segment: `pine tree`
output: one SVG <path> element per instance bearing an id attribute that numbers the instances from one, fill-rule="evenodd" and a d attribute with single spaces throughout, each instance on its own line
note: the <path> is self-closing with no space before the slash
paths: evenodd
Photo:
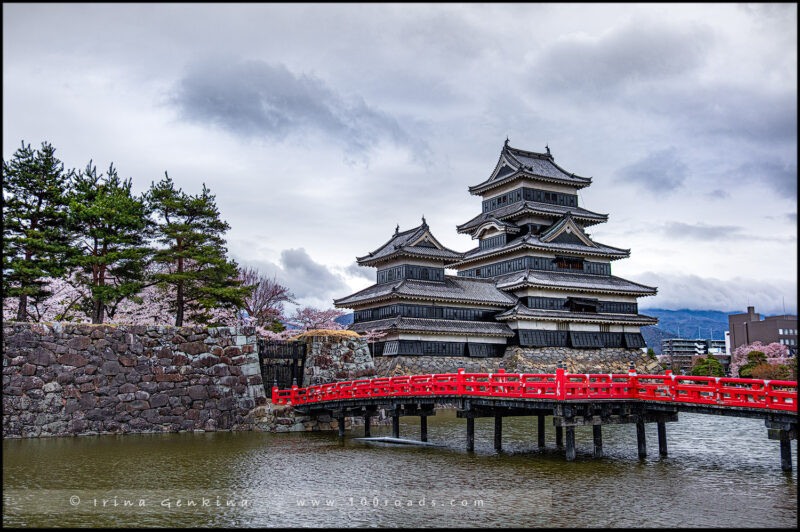
<path id="1" fill-rule="evenodd" d="M 165 178 L 158 183 L 153 183 L 148 194 L 149 204 L 157 219 L 156 239 L 164 247 L 155 251 L 153 261 L 168 267 L 169 271 L 155 276 L 160 284 L 174 290 L 173 310 L 175 314 L 175 326 L 182 326 L 186 318 L 198 323 L 215 324 L 215 311 L 240 309 L 244 306 L 243 299 L 251 293 L 253 287 L 244 287 L 238 277 L 238 265 L 226 257 L 227 251 L 222 234 L 231 227 L 222 219 L 215 203 L 215 197 L 204 184 L 200 195 L 191 196 L 176 187 L 165 171 Z"/>
<path id="2" fill-rule="evenodd" d="M 152 251 L 148 245 L 148 239 L 152 226 L 145 198 L 133 196 L 131 179 L 121 180 L 112 162 L 106 175 L 99 175 L 90 161 L 85 170 L 76 176 L 74 191 L 70 197 L 70 223 L 77 237 L 77 246 L 81 254 L 72 261 L 78 269 L 78 282 L 87 289 L 88 296 L 83 303 L 93 323 L 103 323 L 106 316 L 112 317 L 118 305 L 126 299 L 135 297 L 144 287 L 145 270 L 148 258 Z"/>
<path id="3" fill-rule="evenodd" d="M 47 277 L 59 277 L 64 274 L 67 261 L 72 251 L 66 221 L 68 208 L 66 196 L 71 184 L 72 171 L 65 171 L 63 163 L 54 156 L 55 149 L 50 143 L 42 142 L 41 149 L 33 150 L 23 140 L 22 145 L 8 162 L 3 161 L 2 207 L 3 215 L 3 267 L 2 298 L 19 298 L 16 315 L 18 322 L 29 319 L 28 304 L 46 299 L 50 294 L 47 288 Z"/>

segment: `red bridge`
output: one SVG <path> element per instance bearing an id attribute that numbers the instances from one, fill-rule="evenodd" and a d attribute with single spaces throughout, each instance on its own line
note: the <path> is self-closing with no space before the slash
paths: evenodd
<path id="1" fill-rule="evenodd" d="M 563 428 L 566 428 L 566 459 L 574 461 L 574 426 L 592 425 L 594 433 L 594 457 L 602 456 L 602 424 L 636 423 L 639 457 L 646 456 L 644 423 L 655 422 L 658 426 L 659 450 L 662 457 L 667 455 L 665 422 L 677 421 L 678 411 L 717 415 L 764 418 L 769 438 L 781 440 L 781 469 L 791 471 L 791 439 L 797 439 L 797 383 L 793 381 L 772 381 L 751 379 L 679 376 L 667 371 L 665 375 L 638 375 L 632 370 L 627 374 L 570 374 L 559 368 L 555 374 L 473 373 L 418 375 L 348 381 L 286 390 L 272 389 L 273 404 L 290 405 L 303 413 L 326 413 L 339 419 L 339 435 L 344 437 L 344 417 L 349 416 L 364 416 L 366 437 L 370 435 L 370 418 L 376 415 L 378 408 L 385 408 L 392 417 L 394 438 L 399 437 L 399 416 L 420 416 L 422 441 L 427 441 L 427 416 L 435 415 L 435 403 L 456 403 L 459 408 L 457 416 L 467 419 L 467 450 L 474 450 L 474 417 L 495 417 L 495 449 L 501 449 L 502 417 L 538 415 L 538 444 L 544 448 L 544 417 L 552 414 L 559 448 L 563 445 Z"/>

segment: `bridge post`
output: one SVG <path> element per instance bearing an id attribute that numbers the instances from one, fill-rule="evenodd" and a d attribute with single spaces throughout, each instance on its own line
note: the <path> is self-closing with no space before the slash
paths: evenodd
<path id="1" fill-rule="evenodd" d="M 638 453 L 639 458 L 642 459 L 647 456 L 646 444 L 645 429 L 645 425 L 644 420 L 640 417 L 636 422 L 637 439 Z"/>
<path id="2" fill-rule="evenodd" d="M 556 429 L 556 445 L 559 449 L 563 447 L 563 429 L 561 426 L 557 426 Z"/>
<path id="3" fill-rule="evenodd" d="M 467 417 L 467 423 L 466 427 L 467 435 L 467 451 L 474 451 L 474 417 Z"/>
<path id="4" fill-rule="evenodd" d="M 495 450 L 500 451 L 502 448 L 502 415 L 495 415 L 494 446 Z"/>
<path id="5" fill-rule="evenodd" d="M 370 428 L 371 416 L 369 415 L 365 415 L 364 418 L 364 436 L 366 437 L 370 437 L 371 435 L 371 426 Z"/>
<path id="6" fill-rule="evenodd" d="M 574 461 L 576 453 L 575 452 L 575 426 L 566 426 L 566 461 Z"/>
<path id="7" fill-rule="evenodd" d="M 780 433 L 781 459 L 781 469 L 786 472 L 792 472 L 791 442 L 789 431 L 781 430 Z"/>
<path id="8" fill-rule="evenodd" d="M 541 414 L 538 417 L 538 429 L 537 433 L 538 439 L 538 448 L 545 448 L 545 416 Z"/>
<path id="9" fill-rule="evenodd" d="M 395 407 L 392 416 L 392 438 L 399 438 L 399 407 Z"/>
<path id="10" fill-rule="evenodd" d="M 662 457 L 667 457 L 668 455 L 667 447 L 666 428 L 666 424 L 662 416 L 657 422 L 658 435 L 659 447 L 659 455 Z"/>
<path id="11" fill-rule="evenodd" d="M 426 415 L 422 415 L 421 417 L 420 415 L 420 440 L 424 442 L 428 442 L 427 433 L 427 417 Z"/>
<path id="12" fill-rule="evenodd" d="M 594 446 L 593 451 L 593 456 L 596 458 L 602 458 L 603 454 L 602 441 L 602 425 L 593 425 L 593 442 Z"/>
<path id="13" fill-rule="evenodd" d="M 345 436 L 345 418 L 343 415 L 339 415 L 337 419 L 338 429 L 338 434 L 341 439 Z"/>

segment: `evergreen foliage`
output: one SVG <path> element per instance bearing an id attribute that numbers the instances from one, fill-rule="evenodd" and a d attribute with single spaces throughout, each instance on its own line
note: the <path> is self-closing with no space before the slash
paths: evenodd
<path id="1" fill-rule="evenodd" d="M 147 260 L 152 251 L 147 243 L 152 224 L 149 219 L 148 209 L 144 198 L 133 196 L 131 178 L 122 181 L 112 163 L 106 175 L 99 174 L 90 161 L 85 170 L 76 175 L 74 189 L 70 195 L 70 226 L 75 234 L 77 248 L 80 253 L 73 261 L 77 269 L 76 281 L 86 293 L 83 303 L 84 309 L 91 318 L 92 323 L 103 323 L 107 314 L 112 319 L 119 304 L 129 298 L 134 298 L 144 287 Z"/>
<path id="2" fill-rule="evenodd" d="M 190 195 L 177 188 L 166 172 L 165 177 L 158 183 L 153 183 L 148 193 L 148 203 L 157 220 L 156 238 L 161 247 L 154 252 L 153 261 L 166 267 L 166 271 L 155 275 L 155 280 L 162 286 L 174 291 L 175 296 L 171 303 L 171 309 L 175 315 L 175 326 L 182 326 L 185 319 L 189 318 L 194 322 L 212 325 L 216 324 L 217 317 L 213 311 L 221 309 L 234 311 L 244 306 L 243 300 L 251 293 L 252 287 L 243 286 L 238 277 L 238 268 L 236 263 L 227 259 L 227 251 L 222 234 L 230 228 L 221 218 L 215 202 L 215 197 L 204 184 L 200 195 Z"/>
<path id="3" fill-rule="evenodd" d="M 723 367 L 719 361 L 710 354 L 707 357 L 699 359 L 692 369 L 691 374 L 693 376 L 701 376 L 724 377 L 725 373 Z"/>
<path id="4" fill-rule="evenodd" d="M 26 321 L 30 317 L 28 308 L 29 298 L 34 304 L 45 299 L 51 295 L 47 288 L 49 278 L 64 275 L 67 262 L 71 254 L 70 237 L 65 221 L 67 216 L 67 196 L 71 183 L 72 171 L 65 171 L 63 163 L 54 155 L 55 149 L 50 143 L 43 142 L 40 149 L 34 150 L 23 142 L 9 161 L 3 161 L 2 168 L 3 253 L 2 299 L 18 298 L 16 317 L 17 321 Z"/>
<path id="5" fill-rule="evenodd" d="M 752 373 L 754 368 L 762 364 L 767 364 L 767 358 L 764 352 L 758 351 L 750 351 L 747 355 L 747 363 L 739 368 L 739 378 L 753 378 Z"/>

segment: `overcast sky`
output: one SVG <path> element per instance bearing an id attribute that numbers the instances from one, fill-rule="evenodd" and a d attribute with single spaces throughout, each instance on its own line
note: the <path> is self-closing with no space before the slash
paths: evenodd
<path id="1" fill-rule="evenodd" d="M 593 177 L 593 184 L 580 192 L 579 205 L 609 215 L 609 223 L 587 228 L 594 240 L 631 250 L 631 257 L 612 263 L 613 274 L 660 288 L 658 296 L 640 299 L 641 308 L 744 310 L 748 303 L 767 315 L 797 311 L 797 8 L 795 4 L 533 5 L 319 5 L 189 4 L 29 5 L 3 3 L 3 156 L 7 161 L 23 140 L 36 146 L 49 140 L 68 167 L 83 168 L 91 158 L 102 169 L 112 161 L 140 193 L 166 172 L 185 191 L 196 194 L 206 182 L 231 228 L 226 237 L 234 259 L 276 275 L 305 304 L 330 307 L 333 300 L 374 283 L 375 269 L 356 267 L 353 260 L 385 243 L 399 223 L 401 231 L 418 225 L 423 214 L 440 243 L 462 252 L 476 245 L 454 228 L 481 212 L 481 200 L 466 189 L 487 179 L 508 136 L 513 147 L 541 152 L 548 144 L 557 163 L 571 173 Z"/>

